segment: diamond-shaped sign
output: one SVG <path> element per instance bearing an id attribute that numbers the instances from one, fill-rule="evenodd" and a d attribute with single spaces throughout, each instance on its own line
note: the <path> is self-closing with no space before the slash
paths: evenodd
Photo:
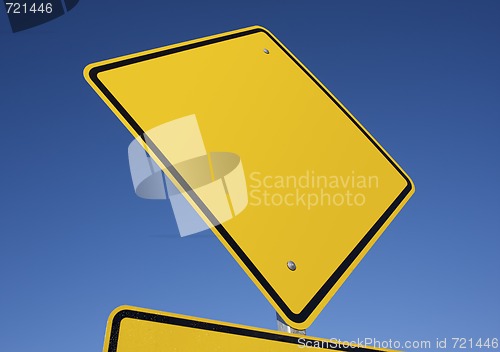
<path id="1" fill-rule="evenodd" d="M 184 197 L 213 231 L 288 324 L 297 329 L 304 329 L 310 324 L 410 197 L 414 190 L 411 180 L 388 154 L 334 96 L 268 31 L 259 26 L 244 29 L 113 59 L 89 65 L 85 70 L 87 80 L 156 162 Z M 233 158 L 215 160 L 217 153 L 232 153 Z M 232 170 L 243 169 L 230 177 Z"/>

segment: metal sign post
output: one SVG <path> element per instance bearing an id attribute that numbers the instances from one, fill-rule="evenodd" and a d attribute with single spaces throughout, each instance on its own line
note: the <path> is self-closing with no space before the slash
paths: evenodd
<path id="1" fill-rule="evenodd" d="M 294 334 L 306 335 L 306 330 L 298 330 L 286 324 L 286 323 L 280 316 L 276 311 L 276 315 L 278 331 L 286 332 Z"/>

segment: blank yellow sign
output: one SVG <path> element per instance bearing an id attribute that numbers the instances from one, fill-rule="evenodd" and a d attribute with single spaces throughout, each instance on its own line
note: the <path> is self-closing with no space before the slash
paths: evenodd
<path id="1" fill-rule="evenodd" d="M 344 351 L 349 350 L 362 352 L 389 351 L 385 349 L 367 347 L 349 342 L 316 338 L 303 335 L 295 335 L 267 330 L 191 317 L 133 307 L 122 306 L 117 309 L 109 316 L 103 352 L 214 352 L 264 352 L 268 351 L 279 352 L 288 352 L 304 350 L 335 350 Z"/>
<path id="2" fill-rule="evenodd" d="M 288 324 L 297 329 L 306 329 L 414 192 L 412 181 L 390 156 L 332 94 L 270 33 L 262 27 L 252 27 L 210 37 L 130 55 L 89 65 L 85 70 L 85 76 L 90 84 L 149 153 L 204 220 Z M 231 183 L 220 181 L 217 192 L 200 192 L 192 179 L 193 173 L 182 168 L 177 160 L 212 152 L 229 152 L 240 158 L 245 180 Z M 187 122 L 202 136 L 203 145 L 185 134 L 167 132 L 173 130 L 164 127 Z M 221 198 L 222 189 L 229 196 Z M 238 205 L 238 215 L 231 205 Z M 207 159 L 207 170 L 213 164 Z M 212 180 L 218 179 L 212 170 Z"/>

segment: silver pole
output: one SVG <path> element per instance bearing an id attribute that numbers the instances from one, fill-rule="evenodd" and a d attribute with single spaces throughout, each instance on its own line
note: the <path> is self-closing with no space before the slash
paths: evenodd
<path id="1" fill-rule="evenodd" d="M 286 332 L 296 334 L 306 335 L 306 330 L 299 330 L 295 329 L 290 326 L 287 325 L 278 313 L 276 313 L 276 315 L 278 331 Z"/>

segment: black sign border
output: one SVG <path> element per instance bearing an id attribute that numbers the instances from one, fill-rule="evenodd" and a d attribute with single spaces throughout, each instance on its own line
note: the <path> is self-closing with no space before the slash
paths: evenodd
<path id="1" fill-rule="evenodd" d="M 342 105 L 335 97 L 326 90 L 314 76 L 280 43 L 266 30 L 260 26 L 246 30 L 179 46 L 128 58 L 94 67 L 89 72 L 89 77 L 139 136 L 144 136 L 144 132 L 138 124 L 98 78 L 99 73 L 172 54 L 201 47 L 258 33 L 264 33 L 317 85 L 366 137 L 399 173 L 407 183 L 402 191 L 389 207 L 375 223 L 336 270 L 332 274 L 300 313 L 295 313 L 290 309 L 224 227 L 215 217 L 168 160 L 152 142 L 148 140 L 148 146 L 151 150 L 160 160 L 185 191 L 209 220 L 232 249 L 282 311 L 290 320 L 299 324 L 305 322 L 316 308 L 340 279 L 364 249 L 412 190 L 412 182 L 399 167 L 367 132 Z"/>
<path id="2" fill-rule="evenodd" d="M 113 317 L 111 324 L 111 329 L 108 336 L 109 340 L 108 348 L 107 352 L 117 352 L 118 350 L 120 329 L 121 323 L 124 319 L 132 319 L 190 328 L 235 335 L 286 343 L 296 345 L 300 348 L 305 348 L 319 343 L 320 347 L 314 347 L 314 349 L 353 352 L 369 352 L 386 351 L 373 348 L 352 345 L 348 343 L 318 339 L 304 335 L 283 334 L 279 334 L 268 331 L 256 330 L 249 327 L 226 325 L 220 322 L 211 322 L 196 320 L 196 318 L 174 316 L 167 313 L 155 313 L 135 310 L 128 307 L 117 311 Z"/>

